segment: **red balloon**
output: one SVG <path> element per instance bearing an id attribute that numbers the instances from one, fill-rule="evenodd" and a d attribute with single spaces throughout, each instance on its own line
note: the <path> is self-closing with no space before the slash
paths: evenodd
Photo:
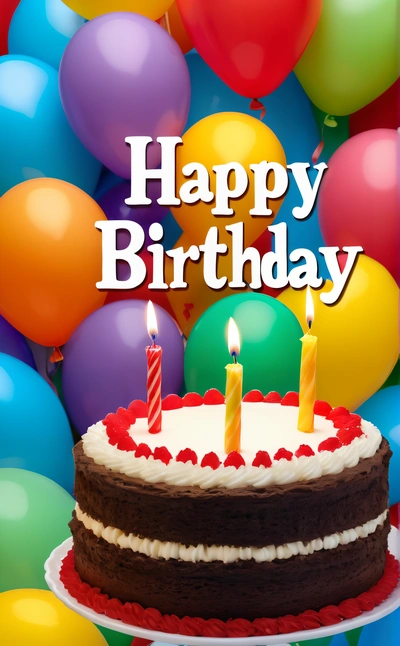
<path id="1" fill-rule="evenodd" d="M 239 0 L 177 0 L 178 7 L 182 20 L 195 48 L 217 75 L 234 91 L 249 98 L 261 97 L 270 93 L 278 87 L 293 69 L 304 51 L 316 27 L 322 9 L 322 0 Z"/>
<path id="2" fill-rule="evenodd" d="M 321 185 L 318 206 L 318 215 L 323 239 L 327 245 L 340 247 L 356 245 L 362 246 L 365 254 L 382 264 L 400 284 L 400 221 L 398 215 L 397 156 L 399 136 L 396 130 L 388 129 L 375 129 L 358 134 L 346 141 L 331 157 L 328 170 Z"/>
<path id="3" fill-rule="evenodd" d="M 8 35 L 9 27 L 12 17 L 17 6 L 20 0 L 0 0 L 0 55 L 7 54 L 8 50 Z"/>
<path id="4" fill-rule="evenodd" d="M 146 265 L 147 273 L 145 281 L 139 286 L 132 290 L 109 290 L 105 303 L 108 304 L 116 301 L 137 299 L 146 300 L 151 300 L 163 308 L 175 319 L 174 314 L 167 297 L 167 290 L 149 290 L 148 286 L 152 281 L 152 267 L 153 257 L 145 248 L 138 254 Z M 121 261 L 117 261 L 120 271 L 117 270 L 118 279 L 123 280 L 128 277 L 126 269 L 122 267 Z"/>
<path id="5" fill-rule="evenodd" d="M 400 106 L 400 80 L 398 79 L 390 88 L 375 100 L 358 111 L 350 115 L 349 120 L 349 127 L 350 137 L 365 131 L 380 128 L 384 128 L 397 129 L 400 124 L 399 116 Z"/>

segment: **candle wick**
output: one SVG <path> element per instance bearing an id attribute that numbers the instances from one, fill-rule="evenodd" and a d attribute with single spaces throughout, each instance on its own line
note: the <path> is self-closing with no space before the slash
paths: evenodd
<path id="1" fill-rule="evenodd" d="M 311 330 L 312 324 L 312 320 L 310 320 L 312 319 L 308 320 L 308 326 L 309 330 Z"/>
<path id="2" fill-rule="evenodd" d="M 156 336 L 153 332 L 151 335 L 152 345 L 155 346 L 155 342 Z"/>
<path id="3" fill-rule="evenodd" d="M 234 364 L 238 363 L 237 362 L 237 355 L 235 351 L 234 351 L 231 353 L 234 360 Z"/>

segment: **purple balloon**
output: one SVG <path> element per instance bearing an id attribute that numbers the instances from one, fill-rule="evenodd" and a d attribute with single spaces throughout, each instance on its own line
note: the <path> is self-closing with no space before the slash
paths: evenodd
<path id="1" fill-rule="evenodd" d="M 36 367 L 32 353 L 23 335 L 14 328 L 7 320 L 0 316 L 0 352 L 14 357 L 25 363 L 36 370 Z"/>
<path id="2" fill-rule="evenodd" d="M 64 357 L 62 375 L 63 393 L 68 414 L 75 428 L 82 434 L 86 432 L 88 426 L 104 418 L 109 412 L 115 412 L 120 406 L 127 407 L 133 399 L 146 399 L 147 362 L 145 348 L 150 342 L 147 332 L 146 319 L 147 302 L 140 300 L 126 300 L 109 304 L 94 312 L 81 323 L 63 349 Z M 162 396 L 179 392 L 183 379 L 183 341 L 177 325 L 170 315 L 162 308 L 155 305 L 159 334 L 156 341 L 163 347 L 162 364 Z"/>
<path id="3" fill-rule="evenodd" d="M 190 78 L 187 64 L 178 44 L 159 24 L 138 14 L 126 12 L 117 12 L 100 16 L 84 24 L 72 38 L 65 51 L 59 71 L 61 99 L 69 122 L 78 137 L 89 151 L 106 166 L 121 177 L 130 178 L 130 149 L 125 142 L 127 136 L 151 136 L 154 140 L 160 136 L 181 136 L 188 116 L 190 100 Z M 156 143 L 148 146 L 147 161 L 148 167 L 155 168 L 161 163 L 160 145 Z"/>

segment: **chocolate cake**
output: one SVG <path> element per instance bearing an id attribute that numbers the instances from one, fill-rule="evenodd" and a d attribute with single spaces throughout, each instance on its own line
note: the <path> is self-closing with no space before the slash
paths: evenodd
<path id="1" fill-rule="evenodd" d="M 384 575 L 389 527 L 388 504 L 388 467 L 391 451 L 376 427 L 343 408 L 332 409 L 326 402 L 315 402 L 315 432 L 306 434 L 297 431 L 298 395 L 289 392 L 282 400 L 275 392 L 263 397 L 257 390 L 245 396 L 242 406 L 242 452 L 224 455 L 224 399 L 217 391 L 209 391 L 203 398 L 195 394 L 164 399 L 162 433 L 148 434 L 145 403 L 135 402 L 91 427 L 74 450 L 76 467 L 75 494 L 77 502 L 71 525 L 74 542 L 75 566 L 82 581 L 123 602 L 137 602 L 145 608 L 156 608 L 161 614 L 218 619 L 277 617 L 338 604 L 371 588 Z"/>

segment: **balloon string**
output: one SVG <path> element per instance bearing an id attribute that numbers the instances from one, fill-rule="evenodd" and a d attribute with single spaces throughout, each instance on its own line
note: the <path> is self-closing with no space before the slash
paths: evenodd
<path id="1" fill-rule="evenodd" d="M 312 155 L 312 163 L 315 164 L 317 163 L 320 156 L 324 148 L 323 132 L 321 135 L 321 140 L 318 145 L 315 149 Z"/>
<path id="2" fill-rule="evenodd" d="M 266 110 L 264 105 L 259 99 L 255 98 L 251 101 L 250 105 L 250 109 L 254 111 L 258 111 L 259 110 L 261 111 L 260 116 L 260 120 L 263 120 L 266 114 Z"/>
<path id="3" fill-rule="evenodd" d="M 168 11 L 167 11 L 164 16 L 167 30 L 170 36 L 172 36 L 170 25 L 169 14 L 168 16 Z"/>
<path id="4" fill-rule="evenodd" d="M 184 306 L 183 315 L 186 321 L 189 321 L 191 315 L 190 314 L 190 309 L 191 311 L 194 307 L 194 304 L 192 303 L 185 303 Z"/>
<path id="5" fill-rule="evenodd" d="M 312 161 L 314 165 L 318 161 L 321 154 L 324 148 L 325 143 L 324 139 L 324 135 L 325 127 L 334 128 L 338 126 L 336 119 L 332 116 L 326 113 L 321 129 L 321 140 L 314 152 L 312 156 Z"/>
<path id="6" fill-rule="evenodd" d="M 59 347 L 55 346 L 54 350 L 50 357 L 50 362 L 53 363 L 57 363 L 63 360 L 64 358 L 62 353 Z"/>

